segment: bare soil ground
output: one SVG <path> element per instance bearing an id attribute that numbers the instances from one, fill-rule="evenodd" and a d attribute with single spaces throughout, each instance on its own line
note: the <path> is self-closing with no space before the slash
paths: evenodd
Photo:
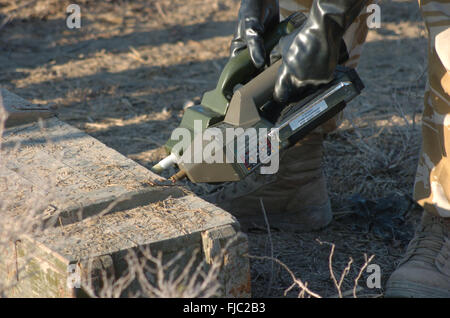
<path id="1" fill-rule="evenodd" d="M 212 88 L 227 58 L 229 44 L 234 27 L 239 3 L 235 0 L 145 0 L 74 1 L 81 6 L 82 24 L 80 29 L 69 30 L 66 26 L 66 7 L 71 2 L 55 0 L 25 1 L 0 0 L 0 85 L 33 102 L 52 106 L 63 120 L 82 129 L 109 146 L 149 168 L 163 155 L 159 147 L 163 145 L 181 118 L 186 101 L 198 99 L 204 91 Z M 351 291 L 365 255 L 375 255 L 373 262 L 381 267 L 382 289 L 365 288 L 366 273 L 362 274 L 359 297 L 381 296 L 387 279 L 395 267 L 413 233 L 420 211 L 410 200 L 420 142 L 420 122 L 426 75 L 426 45 L 425 30 L 415 1 L 381 1 L 382 28 L 370 31 L 358 71 L 366 86 L 364 93 L 348 106 L 343 124 L 326 138 L 326 171 L 335 217 L 331 225 L 322 231 L 307 234 L 271 233 L 271 241 L 265 231 L 249 233 L 250 253 L 257 256 L 272 255 L 287 265 L 297 277 L 308 283 L 309 288 L 323 296 L 333 296 L 337 293 L 329 271 L 330 245 L 321 242 L 330 242 L 336 245 L 332 264 L 338 280 L 350 257 L 355 260 L 342 286 L 342 291 Z M 285 269 L 266 260 L 251 259 L 253 297 L 280 297 L 293 282 Z M 207 191 L 207 187 L 191 186 L 198 194 Z M 297 297 L 298 289 L 286 293 L 290 297 Z"/>

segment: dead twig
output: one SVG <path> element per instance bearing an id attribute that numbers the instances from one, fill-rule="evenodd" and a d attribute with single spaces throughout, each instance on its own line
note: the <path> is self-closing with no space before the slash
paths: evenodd
<path id="1" fill-rule="evenodd" d="M 262 198 L 259 198 L 264 218 L 270 246 L 270 255 L 271 259 L 275 258 L 274 257 L 274 251 L 272 238 L 271 234 L 270 227 L 266 211 L 263 202 Z M 274 262 L 272 261 L 271 264 L 271 270 L 270 277 L 266 293 L 268 295 L 271 289 L 273 284 L 274 268 Z"/>
<path id="2" fill-rule="evenodd" d="M 356 295 L 358 287 L 358 282 L 361 277 L 363 272 L 371 261 L 372 261 L 375 256 L 375 255 L 370 256 L 370 258 L 367 258 L 367 254 L 364 254 L 365 262 L 364 264 L 361 268 L 356 278 L 355 277 L 353 292 L 353 297 L 356 298 L 358 297 Z"/>
<path id="3" fill-rule="evenodd" d="M 335 246 L 335 244 L 328 242 L 323 242 L 319 240 L 317 240 L 321 245 L 323 244 L 327 244 L 331 246 L 331 249 L 329 257 L 329 268 L 330 274 L 338 293 L 339 298 L 343 298 L 343 294 L 341 290 L 344 279 L 350 271 L 352 263 L 353 263 L 353 259 L 350 257 L 346 267 L 344 269 L 340 277 L 338 282 L 334 273 L 332 262 L 334 254 Z"/>
<path id="4" fill-rule="evenodd" d="M 167 14 L 166 14 L 161 6 L 161 5 L 157 0 L 155 3 L 155 7 L 158 12 L 164 21 L 165 22 L 169 21 L 168 20 Z"/>
<path id="5" fill-rule="evenodd" d="M 307 287 L 307 283 L 303 283 L 300 279 L 296 277 L 292 271 L 290 270 L 288 266 L 281 261 L 275 258 L 273 258 L 266 256 L 256 256 L 248 254 L 246 255 L 250 258 L 262 260 L 270 260 L 277 263 L 281 266 L 288 272 L 291 277 L 292 281 L 293 279 L 293 284 L 285 290 L 284 295 L 286 296 L 288 292 L 292 290 L 295 286 L 299 287 L 300 291 L 298 295 L 299 298 L 302 298 L 307 294 L 312 297 L 317 298 L 322 298 L 320 295 L 312 291 Z"/>

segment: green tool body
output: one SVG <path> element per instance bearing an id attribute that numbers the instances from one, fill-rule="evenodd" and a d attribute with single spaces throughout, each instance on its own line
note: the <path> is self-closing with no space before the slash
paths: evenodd
<path id="1" fill-rule="evenodd" d="M 213 161 L 207 157 L 203 158 L 203 162 L 195 163 L 193 159 L 178 163 L 180 168 L 192 182 L 213 182 L 236 181 L 243 179 L 263 165 L 267 164 L 261 156 L 263 154 L 265 158 L 273 157 L 276 152 L 280 152 L 294 144 L 314 129 L 331 118 L 343 109 L 349 101 L 360 94 L 363 85 L 355 70 L 343 67 L 336 70 L 334 80 L 327 84 L 320 87 L 301 101 L 289 105 L 275 118 L 263 117 L 263 110 L 266 105 L 250 105 L 246 102 L 244 107 L 238 107 L 243 104 L 232 101 L 227 115 L 223 121 L 209 127 L 220 130 L 222 136 L 226 136 L 226 129 L 231 128 L 243 128 L 242 133 L 223 145 L 223 163 L 207 163 Z M 198 140 L 197 144 L 202 144 L 202 149 L 212 142 L 203 140 L 201 135 L 197 135 Z M 252 116 L 247 116 L 250 107 L 254 107 L 256 111 Z M 267 131 L 267 138 L 258 133 L 264 127 Z M 255 134 L 248 134 L 249 128 L 254 128 Z M 191 148 L 190 152 L 195 154 L 195 149 Z M 232 154 L 231 158 L 227 158 L 227 154 Z M 222 147 L 219 142 L 216 147 Z M 280 106 L 272 104 L 274 108 Z M 245 91 L 245 86 L 241 89 Z"/>
<path id="2" fill-rule="evenodd" d="M 311 131 L 341 111 L 351 99 L 359 95 L 364 86 L 355 70 L 339 66 L 335 70 L 333 80 L 308 92 L 304 98 L 288 105 L 280 105 L 273 101 L 273 91 L 281 60 L 262 71 L 258 72 L 253 65 L 248 54 L 248 50 L 244 50 L 228 62 L 220 76 L 216 89 L 205 93 L 200 105 L 196 105 L 187 109 L 179 127 L 188 129 L 192 134 L 190 145 L 184 150 L 175 149 L 178 140 L 169 140 L 166 144 L 166 151 L 171 154 L 152 169 L 158 172 L 176 163 L 181 171 L 175 175 L 174 180 L 186 176 L 193 182 L 215 182 L 238 181 L 255 172 L 257 168 L 267 166 L 268 160 L 284 149 L 290 147 Z M 268 53 L 280 38 L 303 24 L 305 18 L 302 14 L 291 16 L 265 37 L 265 45 Z M 228 128 L 234 129 L 234 138 L 205 140 L 203 131 L 209 130 L 226 137 Z M 207 146 L 217 149 L 221 149 L 220 153 L 214 150 L 210 157 L 202 152 Z M 261 128 L 268 133 L 261 138 Z M 202 156 L 201 162 L 194 159 Z M 237 84 L 242 85 L 236 89 Z M 199 132 L 199 122 L 201 127 Z M 249 133 L 253 131 L 257 134 Z"/>

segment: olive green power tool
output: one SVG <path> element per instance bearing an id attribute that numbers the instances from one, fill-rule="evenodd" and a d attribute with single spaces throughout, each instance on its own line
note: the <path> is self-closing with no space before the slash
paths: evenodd
<path id="1" fill-rule="evenodd" d="M 183 128 L 188 140 L 183 143 L 173 134 L 166 144 L 165 149 L 169 155 L 151 169 L 158 174 L 172 165 L 178 165 L 180 171 L 171 177 L 173 182 L 187 176 L 191 182 L 206 182 L 211 183 L 241 180 L 261 167 L 266 166 L 280 152 L 294 144 L 311 131 L 341 111 L 351 99 L 359 95 L 364 86 L 355 70 L 338 66 L 335 71 L 333 80 L 327 84 L 309 89 L 301 100 L 287 105 L 279 105 L 273 99 L 273 92 L 281 59 L 262 71 L 258 71 L 251 61 L 248 50 L 247 48 L 228 61 L 221 74 L 216 88 L 204 94 L 200 104 L 187 108 L 178 128 Z M 302 26 L 306 18 L 302 13 L 296 13 L 283 21 L 274 29 L 264 35 L 265 52 L 270 52 L 282 37 Z M 267 132 L 265 138 L 251 133 Z M 230 129 L 233 133 L 233 138 L 225 138 Z M 208 147 L 213 150 L 204 152 Z"/>

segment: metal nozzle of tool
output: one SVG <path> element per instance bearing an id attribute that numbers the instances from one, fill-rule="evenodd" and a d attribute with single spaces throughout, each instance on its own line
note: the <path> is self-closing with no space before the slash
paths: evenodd
<path id="1" fill-rule="evenodd" d="M 185 171 L 181 170 L 179 171 L 170 177 L 169 180 L 171 180 L 174 184 L 177 181 L 184 179 L 184 178 L 188 176 L 187 175 Z"/>
<path id="2" fill-rule="evenodd" d="M 169 168 L 177 163 L 177 157 L 175 154 L 171 153 L 170 155 L 161 160 L 158 164 L 155 165 L 150 169 L 154 172 L 159 174 L 163 171 Z M 177 181 L 184 179 L 186 177 L 186 173 L 182 170 L 180 170 L 169 178 L 169 180 L 170 180 L 174 183 Z"/>
<path id="3" fill-rule="evenodd" d="M 158 164 L 154 165 L 151 169 L 152 171 L 159 174 L 160 173 L 166 169 L 172 166 L 177 163 L 177 158 L 175 154 L 171 153 L 170 155 L 161 160 Z"/>

